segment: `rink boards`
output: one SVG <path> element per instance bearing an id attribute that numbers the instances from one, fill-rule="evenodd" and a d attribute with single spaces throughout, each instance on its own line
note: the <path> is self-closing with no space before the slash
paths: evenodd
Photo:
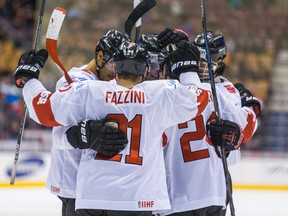
<path id="1" fill-rule="evenodd" d="M 233 181 L 233 187 L 236 189 L 247 189 L 270 190 L 284 190 L 288 191 L 288 159 L 287 155 L 271 154 L 262 154 L 246 154 L 242 156 L 240 163 L 233 166 L 229 167 Z M 13 187 L 38 186 L 44 186 L 50 164 L 50 153 L 30 153 L 26 151 L 24 152 L 20 152 L 17 170 L 17 174 L 15 183 Z M 14 162 L 14 152 L 8 152 L 0 153 L 0 187 L 9 187 L 10 185 L 11 170 Z"/>

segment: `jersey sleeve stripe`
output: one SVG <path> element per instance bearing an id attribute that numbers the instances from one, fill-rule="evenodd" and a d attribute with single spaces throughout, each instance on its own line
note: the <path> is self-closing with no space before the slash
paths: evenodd
<path id="1" fill-rule="evenodd" d="M 204 110 L 207 106 L 209 101 L 209 96 L 208 91 L 204 90 L 202 90 L 202 92 L 197 98 L 197 103 L 199 104 L 198 107 L 198 111 L 196 116 L 200 115 Z"/>
<path id="2" fill-rule="evenodd" d="M 248 112 L 247 120 L 247 124 L 245 128 L 244 129 L 244 143 L 248 142 L 252 137 L 253 136 L 256 124 L 255 116 L 250 112 Z"/>
<path id="3" fill-rule="evenodd" d="M 56 121 L 54 115 L 52 111 L 51 104 L 50 100 L 49 100 L 52 95 L 51 93 L 45 92 L 41 92 L 34 98 L 32 103 L 33 105 L 33 107 L 38 118 L 40 123 L 45 126 L 51 127 L 58 126 L 62 126 L 61 124 Z"/>
<path id="4" fill-rule="evenodd" d="M 162 144 L 163 148 L 168 144 L 168 140 L 167 136 L 165 132 L 163 132 L 162 137 Z"/>

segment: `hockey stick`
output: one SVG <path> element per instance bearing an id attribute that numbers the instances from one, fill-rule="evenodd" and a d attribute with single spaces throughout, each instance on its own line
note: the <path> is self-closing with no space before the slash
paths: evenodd
<path id="1" fill-rule="evenodd" d="M 219 111 L 218 101 L 217 99 L 215 83 L 211 66 L 211 60 L 210 55 L 208 42 L 207 38 L 206 21 L 206 13 L 205 4 L 205 0 L 201 0 L 201 7 L 202 23 L 203 33 L 205 45 L 207 62 L 208 64 L 209 77 L 210 77 L 211 88 L 213 96 L 214 105 L 214 109 L 217 117 L 220 118 Z"/>
<path id="2" fill-rule="evenodd" d="M 201 0 L 201 8 L 202 24 L 204 40 L 205 43 L 206 55 L 208 66 L 209 75 L 211 87 L 211 92 L 212 90 L 214 108 L 216 115 L 216 121 L 220 121 L 220 117 L 219 108 L 216 92 L 216 88 L 213 73 L 211 66 L 211 61 L 208 42 L 207 38 L 206 17 L 206 15 L 205 0 Z M 226 183 L 227 198 L 229 203 L 230 208 L 230 212 L 232 216 L 235 216 L 235 212 L 232 194 L 232 183 L 230 174 L 228 168 L 226 156 L 226 151 L 224 145 L 222 145 L 221 148 L 221 155 L 224 172 Z"/>
<path id="3" fill-rule="evenodd" d="M 20 148 L 22 141 L 25 124 L 26 120 L 27 112 L 27 108 L 25 102 L 24 104 L 23 113 L 22 113 L 19 131 L 18 134 L 16 147 L 14 159 L 14 163 L 12 168 L 11 175 L 10 184 L 13 185 L 15 181 L 17 169 L 17 163 L 19 158 Z M 45 0 L 42 0 L 38 18 L 38 22 L 37 24 L 34 42 L 33 47 L 33 53 L 35 54 L 36 51 L 38 46 L 42 24 L 43 17 L 45 5 Z"/>
<path id="4" fill-rule="evenodd" d="M 65 68 L 61 62 L 58 57 L 57 46 L 58 37 L 59 35 L 62 24 L 66 15 L 66 10 L 62 8 L 58 7 L 53 10 L 53 11 L 50 19 L 46 36 L 46 48 L 49 54 L 53 60 L 61 74 L 65 76 L 66 79 L 69 84 L 73 82 L 73 81 L 69 75 Z"/>
<path id="5" fill-rule="evenodd" d="M 138 20 L 147 12 L 156 5 L 156 0 L 145 0 L 141 2 L 134 8 L 134 9 L 130 14 L 126 20 L 125 23 L 124 28 L 125 26 L 125 31 L 131 38 L 131 32 L 133 27 L 137 21 Z M 140 30 L 138 25 L 138 33 L 140 36 Z"/>
<path id="6" fill-rule="evenodd" d="M 140 36 L 142 21 L 142 17 L 141 17 L 136 21 L 135 26 L 135 42 L 137 42 Z M 140 5 L 140 2 L 144 1 L 142 0 L 134 0 L 133 3 L 133 7 L 136 8 L 139 3 Z"/>

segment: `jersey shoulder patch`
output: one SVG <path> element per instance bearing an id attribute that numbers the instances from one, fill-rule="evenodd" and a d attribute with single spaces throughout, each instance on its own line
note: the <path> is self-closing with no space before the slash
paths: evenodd
<path id="1" fill-rule="evenodd" d="M 231 93 L 236 94 L 236 90 L 234 86 L 232 85 L 227 84 L 229 85 L 224 85 L 224 86 L 227 90 L 227 91 Z"/>
<path id="2" fill-rule="evenodd" d="M 179 83 L 177 80 L 167 80 L 166 82 L 166 86 L 171 89 L 176 90 L 177 86 Z"/>

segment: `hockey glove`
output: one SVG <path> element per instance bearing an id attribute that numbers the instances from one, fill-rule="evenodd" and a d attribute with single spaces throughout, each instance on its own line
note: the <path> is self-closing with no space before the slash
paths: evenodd
<path id="1" fill-rule="evenodd" d="M 33 53 L 33 51 L 25 52 L 27 53 L 22 54 L 19 60 L 18 65 L 14 74 L 15 85 L 19 88 L 23 88 L 26 82 L 31 79 L 34 78 L 38 79 L 40 71 L 43 68 L 48 57 L 48 52 L 44 49 L 42 49 L 36 53 Z"/>
<path id="2" fill-rule="evenodd" d="M 164 71 L 164 67 L 165 69 L 165 79 L 169 77 L 169 79 L 177 79 L 171 72 L 171 67 L 170 60 L 169 58 L 172 53 L 177 49 L 176 45 L 172 44 L 169 44 L 161 50 L 158 54 L 158 59 L 160 71 Z"/>
<path id="3" fill-rule="evenodd" d="M 162 48 L 168 45 L 169 44 L 175 44 L 181 42 L 185 42 L 185 41 L 189 42 L 188 34 L 182 30 L 180 29 L 175 29 L 173 30 L 169 28 L 167 28 L 161 32 L 157 37 L 159 42 Z"/>
<path id="4" fill-rule="evenodd" d="M 77 126 L 73 126 L 67 130 L 66 134 L 69 142 L 74 148 L 85 149 L 90 148 L 105 156 L 111 157 L 117 154 L 124 149 L 128 141 L 125 135 L 122 131 L 118 129 L 118 125 L 115 121 L 104 118 L 100 120 L 89 120 L 80 122 Z"/>
<path id="5" fill-rule="evenodd" d="M 214 121 L 209 122 L 206 127 L 207 127 L 208 137 L 212 140 L 212 144 L 215 146 L 224 146 L 227 152 L 238 149 L 241 145 L 244 137 L 242 128 L 240 126 L 233 122 L 226 120 L 220 120 L 220 122 Z"/>
<path id="6" fill-rule="evenodd" d="M 171 53 L 169 57 L 171 66 L 171 71 L 178 79 L 181 73 L 190 72 L 199 72 L 199 67 L 200 53 L 197 47 L 194 45 L 188 42 L 182 42 L 177 44 L 177 49 L 172 53 Z"/>
<path id="7" fill-rule="evenodd" d="M 258 99 L 252 95 L 253 94 L 240 83 L 235 83 L 234 85 L 235 87 L 239 92 L 240 93 L 242 106 L 251 107 L 252 107 L 254 112 L 257 118 L 261 113 L 261 105 Z"/>

